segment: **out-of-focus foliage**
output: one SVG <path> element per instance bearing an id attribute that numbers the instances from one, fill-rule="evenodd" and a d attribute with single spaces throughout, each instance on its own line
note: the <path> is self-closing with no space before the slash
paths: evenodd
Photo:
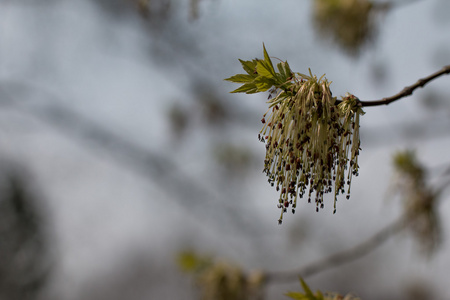
<path id="1" fill-rule="evenodd" d="M 314 16 L 315 28 L 321 36 L 331 39 L 340 47 L 350 54 L 354 55 L 358 54 L 361 49 L 365 44 L 373 39 L 376 31 L 376 14 L 390 7 L 386 5 L 376 4 L 368 0 L 314 0 Z"/>
<path id="2" fill-rule="evenodd" d="M 231 144 L 220 144 L 215 147 L 214 152 L 214 156 L 217 162 L 221 165 L 225 167 L 227 171 L 234 174 L 238 173 L 242 173 L 247 170 L 252 160 L 253 155 L 251 151 L 243 146 L 239 146 Z"/>
<path id="3" fill-rule="evenodd" d="M 201 110 L 201 117 L 206 121 L 207 125 L 219 125 L 229 117 L 227 108 L 223 105 L 222 101 L 217 95 L 210 91 L 196 91 L 196 99 Z M 213 89 L 213 87 L 210 88 Z"/>
<path id="4" fill-rule="evenodd" d="M 290 292 L 286 293 L 286 296 L 293 299 L 298 300 L 359 300 L 361 299 L 350 294 L 343 296 L 337 293 L 328 293 L 330 292 L 323 293 L 320 291 L 318 291 L 314 294 L 309 287 L 304 281 L 301 277 L 300 282 L 304 292 Z"/>
<path id="5" fill-rule="evenodd" d="M 403 288 L 405 292 L 405 299 L 424 300 L 435 299 L 439 299 L 436 294 L 436 291 L 430 286 L 430 282 L 428 280 L 420 279 L 415 279 L 408 283 L 407 283 L 405 287 Z"/>
<path id="6" fill-rule="evenodd" d="M 49 273 L 49 269 L 46 244 L 46 238 L 42 221 L 42 217 L 36 203 L 36 197 L 29 191 L 26 180 L 18 173 L 12 172 L 11 174 L 1 174 L 0 191 L 0 255 L 1 259 L 0 268 L 0 299 L 19 300 L 36 299 L 44 286 Z"/>
<path id="7" fill-rule="evenodd" d="M 440 222 L 437 207 L 439 192 L 428 185 L 426 178 L 426 170 L 418 161 L 414 152 L 410 150 L 400 152 L 396 153 L 393 160 L 395 169 L 397 173 L 396 180 L 396 186 L 403 199 L 405 214 L 410 221 L 408 228 L 412 231 L 417 240 L 422 250 L 427 254 L 432 254 L 437 248 L 441 241 Z"/>
<path id="8" fill-rule="evenodd" d="M 447 95 L 443 94 L 440 93 L 435 90 L 427 90 L 419 100 L 420 100 L 419 104 L 424 108 L 425 112 L 431 113 L 447 111 L 447 112 L 450 111 L 449 99 Z"/>
<path id="9" fill-rule="evenodd" d="M 180 254 L 178 258 L 178 263 L 181 269 L 184 271 L 193 273 L 197 285 L 200 290 L 202 300 L 257 300 L 262 298 L 262 290 L 263 278 L 262 273 L 258 272 L 247 274 L 240 267 L 225 262 L 219 261 L 207 256 L 202 257 L 191 251 L 187 251 Z"/>
<path id="10" fill-rule="evenodd" d="M 336 212 L 337 195 L 346 193 L 349 199 L 352 175 L 358 175 L 358 157 L 360 149 L 359 126 L 360 115 L 364 114 L 358 98 L 349 94 L 338 101 L 332 94 L 330 87 L 331 83 L 323 76 L 318 78 L 309 71 L 310 75 L 292 72 L 287 62 L 280 62 L 275 69 L 264 46 L 264 59 L 255 59 L 251 61 L 239 60 L 247 74 L 237 74 L 225 80 L 243 84 L 231 93 L 243 92 L 248 94 L 267 91 L 270 89 L 269 102 L 269 110 L 262 119 L 263 127 L 259 135 L 260 142 L 266 142 L 266 152 L 264 172 L 267 176 L 270 184 L 281 192 L 277 207 L 282 211 L 278 223 L 282 223 L 283 215 L 290 206 L 295 213 L 298 196 L 303 197 L 309 187 L 308 203 L 314 194 L 317 211 L 324 206 L 324 194 L 333 192 L 334 182 L 334 212 Z"/>
<path id="11" fill-rule="evenodd" d="M 171 106 L 168 112 L 168 117 L 170 124 L 171 130 L 174 135 L 177 139 L 175 140 L 178 140 L 183 136 L 188 125 L 190 120 L 190 116 L 188 112 L 183 108 L 179 105 L 174 105 L 172 106 Z"/>
<path id="12" fill-rule="evenodd" d="M 158 15 L 162 14 L 167 16 L 173 6 L 180 5 L 177 3 L 173 4 L 171 0 L 133 0 L 135 3 L 140 14 L 145 18 L 149 18 Z M 201 0 L 190 0 L 189 7 L 190 18 L 193 20 L 198 18 L 199 14 L 199 4 Z"/>
<path id="13" fill-rule="evenodd" d="M 149 0 L 135 0 L 132 2 L 135 2 L 138 10 L 142 17 L 146 18 L 150 18 L 156 16 L 159 18 L 168 16 L 171 8 L 171 1 L 169 0 L 159 0 L 155 1 Z"/>
<path id="14" fill-rule="evenodd" d="M 168 119 L 172 132 L 176 138 L 182 137 L 186 132 L 187 126 L 204 125 L 205 122 L 208 129 L 213 129 L 224 130 L 224 122 L 231 118 L 230 110 L 224 104 L 225 101 L 214 91 L 215 87 L 210 85 L 203 85 L 195 84 L 192 88 L 193 97 L 195 101 L 193 102 L 180 101 L 175 104 L 171 105 L 167 111 Z M 196 123 L 195 120 L 201 120 L 203 123 Z"/>
<path id="15" fill-rule="evenodd" d="M 191 19 L 197 19 L 199 16 L 199 5 L 201 1 L 202 0 L 190 0 L 190 15 Z"/>
<path id="16" fill-rule="evenodd" d="M 213 261 L 212 257 L 206 256 L 207 255 L 201 256 L 197 255 L 195 252 L 191 251 L 184 251 L 178 255 L 177 261 L 179 266 L 182 271 L 189 272 L 199 272 L 213 263 Z"/>

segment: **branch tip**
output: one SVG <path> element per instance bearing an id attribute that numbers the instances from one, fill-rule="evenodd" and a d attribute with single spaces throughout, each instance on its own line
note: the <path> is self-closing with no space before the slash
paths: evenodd
<path id="1" fill-rule="evenodd" d="M 383 98 L 380 100 L 364 101 L 360 101 L 361 105 L 364 107 L 368 106 L 372 106 L 387 105 L 393 102 L 413 94 L 414 90 L 420 87 L 424 87 L 427 83 L 439 77 L 450 73 L 450 65 L 446 65 L 440 70 L 424 78 L 420 79 L 415 83 L 402 89 L 400 92 L 392 96 Z"/>

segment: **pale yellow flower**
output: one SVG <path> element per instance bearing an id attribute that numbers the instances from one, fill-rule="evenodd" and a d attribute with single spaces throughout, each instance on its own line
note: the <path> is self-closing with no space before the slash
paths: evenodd
<path id="1" fill-rule="evenodd" d="M 299 74 L 293 79 L 292 96 L 288 96 L 286 91 L 280 90 L 276 96 L 268 101 L 270 105 L 269 111 L 265 114 L 262 120 L 263 126 L 259 136 L 259 140 L 266 143 L 266 153 L 264 169 L 270 184 L 280 191 L 280 196 L 278 206 L 281 210 L 280 224 L 284 214 L 289 208 L 295 213 L 298 196 L 302 197 L 308 192 L 308 202 L 315 201 L 317 211 L 324 206 L 324 194 L 333 192 L 334 182 L 334 208 L 336 209 L 337 194 L 345 193 L 344 186 L 348 186 L 347 197 L 349 197 L 352 175 L 358 175 L 358 166 L 357 159 L 360 151 L 359 130 L 359 116 L 364 113 L 359 106 L 359 102 L 357 98 L 351 95 L 344 97 L 339 103 L 330 91 L 330 82 L 323 76 L 319 79 L 310 72 L 310 76 Z"/>

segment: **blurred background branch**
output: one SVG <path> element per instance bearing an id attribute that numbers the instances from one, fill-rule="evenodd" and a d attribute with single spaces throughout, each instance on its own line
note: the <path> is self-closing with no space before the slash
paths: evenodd
<path id="1" fill-rule="evenodd" d="M 387 226 L 372 236 L 368 239 L 353 247 L 340 252 L 336 253 L 300 268 L 295 270 L 286 271 L 270 272 L 265 272 L 265 280 L 267 284 L 298 280 L 299 277 L 303 278 L 307 278 L 322 272 L 359 259 L 375 250 L 386 242 L 390 238 L 404 229 L 409 222 L 409 219 L 402 218 Z"/>
<path id="2" fill-rule="evenodd" d="M 1 259 L 0 270 L 0 299 L 21 300 L 38 299 L 51 277 L 52 262 L 50 248 L 50 243 L 47 217 L 44 213 L 43 204 L 38 198 L 35 189 L 30 188 L 30 183 L 24 173 L 17 166 L 13 169 L 5 168 L 7 164 L 3 163 L 3 167 L 0 176 L 0 255 Z"/>

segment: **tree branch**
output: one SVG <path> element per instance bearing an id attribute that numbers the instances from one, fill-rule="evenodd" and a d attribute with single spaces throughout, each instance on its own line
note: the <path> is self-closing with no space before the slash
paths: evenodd
<path id="1" fill-rule="evenodd" d="M 418 80 L 417 82 L 410 86 L 405 87 L 403 90 L 393 96 L 384 98 L 380 100 L 366 101 L 360 101 L 361 106 L 365 107 L 372 106 L 387 105 L 395 101 L 408 96 L 412 95 L 413 91 L 418 88 L 425 86 L 429 82 L 440 76 L 445 75 L 450 73 L 450 65 L 446 65 L 440 70 L 424 78 Z"/>
<path id="2" fill-rule="evenodd" d="M 344 264 L 360 258 L 374 250 L 388 240 L 392 236 L 401 231 L 405 226 L 409 220 L 405 218 L 401 218 L 394 222 L 377 233 L 367 240 L 352 248 L 331 255 L 321 260 L 312 263 L 296 270 L 276 272 L 269 272 L 265 274 L 266 284 L 268 283 L 285 282 L 291 280 L 298 280 L 298 276 L 303 278 L 314 275 L 318 273 Z"/>

